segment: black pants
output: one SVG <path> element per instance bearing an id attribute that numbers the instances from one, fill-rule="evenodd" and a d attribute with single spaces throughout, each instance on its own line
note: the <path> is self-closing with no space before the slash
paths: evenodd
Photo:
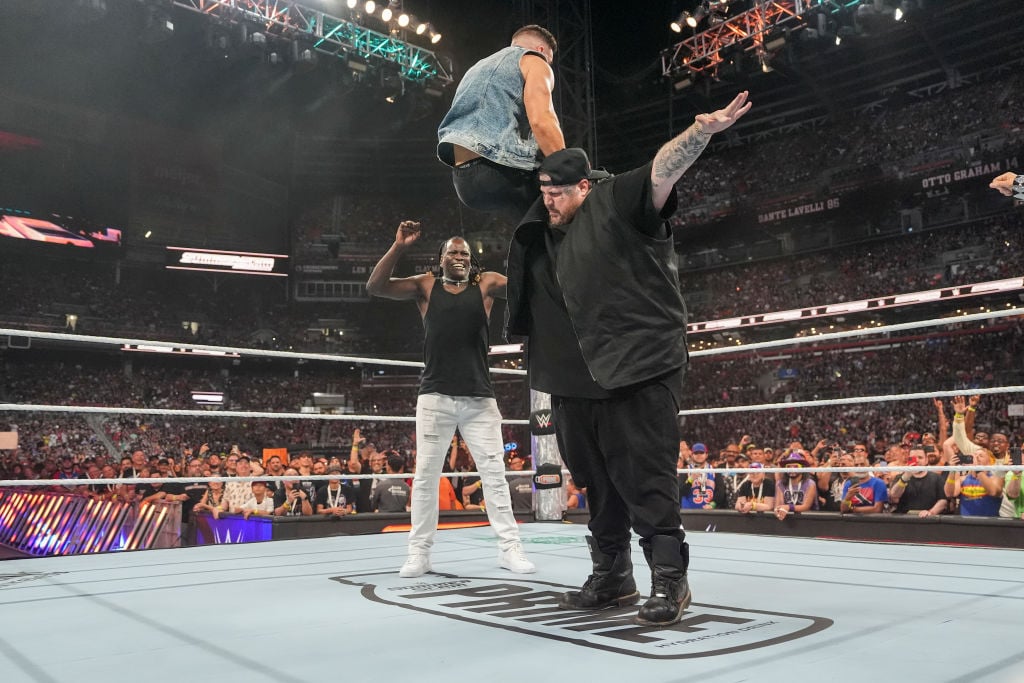
<path id="1" fill-rule="evenodd" d="M 519 222 L 539 196 L 539 187 L 535 172 L 518 169 L 498 164 L 479 156 L 453 169 L 453 181 L 456 192 L 463 204 L 472 209 L 490 213 L 497 213 L 510 220 Z"/>
<path id="2" fill-rule="evenodd" d="M 676 469 L 679 443 L 676 400 L 667 386 L 660 383 L 653 383 L 612 398 L 599 400 L 552 397 L 552 410 L 559 449 L 576 485 L 586 487 L 590 517 L 589 528 L 602 552 L 613 555 L 629 547 L 631 526 L 641 538 L 640 545 L 647 549 L 652 535 L 671 535 L 682 541 L 685 535 L 681 528 L 680 501 Z"/>

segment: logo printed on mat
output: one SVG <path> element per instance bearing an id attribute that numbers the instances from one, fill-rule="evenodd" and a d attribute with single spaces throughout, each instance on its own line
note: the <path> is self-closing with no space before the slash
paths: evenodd
<path id="1" fill-rule="evenodd" d="M 6 573 L 0 574 L 0 590 L 12 587 L 17 584 L 44 579 L 55 576 L 67 573 L 65 572 L 18 572 L 14 573 Z"/>
<path id="2" fill-rule="evenodd" d="M 413 580 L 399 578 L 395 572 L 331 576 L 339 584 L 361 588 L 362 596 L 373 601 L 451 619 L 460 620 L 621 654 L 654 659 L 681 659 L 714 656 L 750 650 L 806 637 L 830 627 L 833 622 L 826 618 L 695 603 L 687 610 L 681 622 L 668 627 L 641 626 L 632 622 L 639 606 L 596 611 L 561 610 L 557 606 L 558 597 L 571 587 L 541 581 L 457 576 L 432 573 Z"/>

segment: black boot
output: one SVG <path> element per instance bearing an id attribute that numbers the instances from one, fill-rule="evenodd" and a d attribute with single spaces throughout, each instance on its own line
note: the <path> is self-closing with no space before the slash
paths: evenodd
<path id="1" fill-rule="evenodd" d="M 653 626 L 667 626 L 680 621 L 692 598 L 687 579 L 688 555 L 688 544 L 672 536 L 658 535 L 651 537 L 649 548 L 645 547 L 645 553 L 652 572 L 652 587 L 651 596 L 640 609 L 636 618 L 638 624 Z"/>
<path id="2" fill-rule="evenodd" d="M 586 536 L 592 559 L 593 571 L 579 591 L 570 591 L 562 595 L 559 601 L 559 608 L 567 609 L 597 610 L 634 604 L 640 599 L 633 576 L 629 548 L 624 549 L 614 556 L 603 553 L 592 536 Z"/>

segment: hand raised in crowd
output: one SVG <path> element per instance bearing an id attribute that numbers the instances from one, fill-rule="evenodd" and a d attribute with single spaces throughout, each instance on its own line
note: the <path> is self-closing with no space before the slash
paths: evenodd
<path id="1" fill-rule="evenodd" d="M 981 397 L 980 395 L 972 395 L 969 399 L 969 407 L 976 409 L 980 403 Z"/>
<path id="2" fill-rule="evenodd" d="M 413 221 L 402 221 L 400 224 L 396 233 L 395 244 L 402 247 L 407 247 L 413 244 L 419 237 L 421 233 L 421 227 L 419 222 Z"/>
<path id="3" fill-rule="evenodd" d="M 967 403 L 965 397 L 961 395 L 959 396 L 954 396 L 951 401 L 951 405 L 955 413 L 960 414 L 965 414 L 967 407 Z"/>

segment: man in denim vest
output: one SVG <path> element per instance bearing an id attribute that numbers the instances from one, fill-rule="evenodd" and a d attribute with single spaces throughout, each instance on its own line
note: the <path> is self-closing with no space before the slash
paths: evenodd
<path id="1" fill-rule="evenodd" d="M 517 222 L 537 198 L 539 192 L 535 172 L 542 158 L 564 148 L 564 138 L 552 102 L 554 75 L 550 65 L 557 46 L 551 33 L 538 25 L 527 25 L 515 32 L 510 45 L 478 62 L 468 70 L 456 91 L 451 108 L 438 127 L 438 159 L 453 168 L 453 183 L 460 200 L 472 210 L 500 213 Z"/>

